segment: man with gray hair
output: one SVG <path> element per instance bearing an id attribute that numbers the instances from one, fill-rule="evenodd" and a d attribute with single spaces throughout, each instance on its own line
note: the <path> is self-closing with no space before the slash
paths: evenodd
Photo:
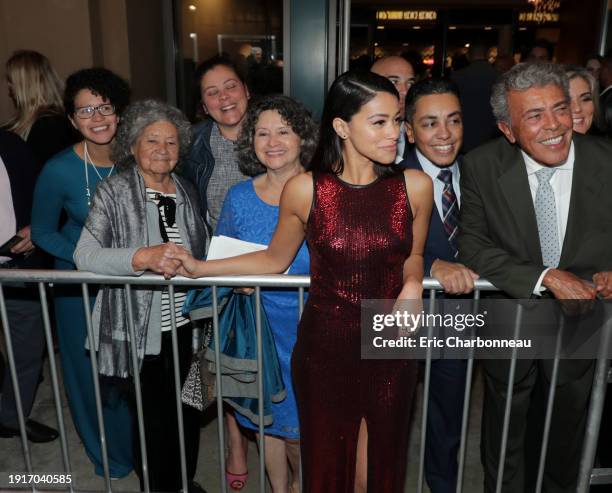
<path id="1" fill-rule="evenodd" d="M 612 184 L 612 144 L 596 138 L 573 134 L 567 79 L 561 67 L 548 63 L 522 63 L 505 73 L 493 88 L 491 102 L 498 127 L 505 136 L 472 151 L 464 158 L 461 177 L 462 203 L 458 244 L 460 261 L 491 282 L 508 297 L 519 299 L 543 296 L 564 300 L 591 300 L 598 296 L 610 299 L 612 294 L 612 273 L 606 271 L 612 267 L 612 195 L 605 184 Z M 553 363 L 546 360 L 517 360 L 501 492 L 527 492 L 535 489 L 541 438 L 542 411 L 546 406 Z M 556 493 L 575 491 L 593 372 L 593 362 L 589 360 L 561 360 L 543 479 L 543 490 Z M 485 492 L 496 490 L 510 361 L 487 359 L 484 363 L 485 389 L 481 452 L 485 475 Z"/>

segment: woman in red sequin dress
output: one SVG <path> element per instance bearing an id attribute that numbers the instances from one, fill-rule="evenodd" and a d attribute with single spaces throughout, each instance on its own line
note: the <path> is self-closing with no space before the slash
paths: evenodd
<path id="1" fill-rule="evenodd" d="M 279 273 L 287 269 L 303 239 L 307 239 L 311 260 L 311 289 L 298 331 L 298 340 L 293 352 L 292 367 L 300 421 L 304 491 L 320 493 L 403 492 L 407 455 L 410 410 L 416 381 L 416 363 L 412 360 L 361 360 L 360 355 L 361 299 L 418 299 L 422 296 L 423 251 L 432 204 L 432 183 L 424 174 L 413 170 L 397 171 L 393 165 L 400 128 L 398 94 L 393 85 L 384 77 L 365 72 L 342 75 L 334 82 L 327 97 L 322 119 L 320 142 L 309 172 L 292 178 L 285 187 L 281 201 L 278 227 L 267 250 L 230 259 L 205 262 L 196 260 L 178 247 L 167 259 L 168 275 L 173 274 L 177 261 L 183 262 L 176 272 L 191 277 L 218 275 Z M 270 152 L 283 152 L 272 143 Z"/>

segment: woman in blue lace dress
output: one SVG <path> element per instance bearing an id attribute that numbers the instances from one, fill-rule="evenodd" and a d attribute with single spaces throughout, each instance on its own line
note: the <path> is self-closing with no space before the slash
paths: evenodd
<path id="1" fill-rule="evenodd" d="M 267 245 L 271 239 L 277 224 L 280 198 L 285 184 L 291 177 L 303 172 L 303 164 L 309 163 L 316 144 L 316 127 L 308 112 L 301 104 L 290 98 L 281 95 L 267 97 L 252 105 L 248 111 L 238 144 L 241 171 L 247 175 L 256 177 L 233 186 L 227 193 L 215 234 L 228 236 L 255 243 Z M 295 291 L 271 290 L 262 290 L 263 306 L 273 333 L 287 394 L 286 400 L 273 404 L 273 423 L 266 427 L 265 440 L 266 468 L 274 493 L 284 493 L 291 490 L 298 491 L 299 475 L 299 426 L 290 368 L 291 353 L 295 344 L 298 319 L 298 297 Z M 289 270 L 290 274 L 309 274 L 308 249 L 303 242 Z M 236 413 L 236 418 L 242 427 L 257 430 L 258 426 L 246 417 Z M 289 465 L 293 474 L 290 481 Z"/>

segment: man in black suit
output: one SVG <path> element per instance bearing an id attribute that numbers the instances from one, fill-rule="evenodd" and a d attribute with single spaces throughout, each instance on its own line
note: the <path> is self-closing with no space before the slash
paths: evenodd
<path id="1" fill-rule="evenodd" d="M 612 50 L 607 52 L 602 61 L 599 77 L 599 80 L 601 92 L 599 98 L 599 106 L 601 118 L 603 120 L 604 132 L 608 137 L 612 137 Z"/>
<path id="2" fill-rule="evenodd" d="M 10 256 L 0 256 L 0 268 L 41 268 L 41 259 L 34 253 L 30 235 L 30 221 L 32 197 L 38 169 L 36 160 L 31 152 L 17 135 L 0 129 L 0 244 L 4 244 L 16 234 L 23 239 L 11 248 Z M 24 417 L 28 417 L 31 411 L 39 381 L 45 345 L 41 307 L 36 290 L 24 287 L 12 287 L 4 285 L 3 289 L 5 297 L 13 351 L 16 367 Z M 6 438 L 20 435 L 14 390 L 7 364 L 2 383 L 0 401 L 0 437 Z M 46 442 L 54 440 L 58 435 L 56 430 L 31 419 L 26 419 L 26 429 L 28 440 L 35 442 Z"/>
<path id="3" fill-rule="evenodd" d="M 484 143 L 499 135 L 489 102 L 493 85 L 497 79 L 499 75 L 493 66 L 487 61 L 487 51 L 485 45 L 480 42 L 473 42 L 469 48 L 470 65 L 453 73 L 451 77 L 453 81 L 458 86 L 461 105 L 465 110 L 464 117 L 464 141 L 462 153 L 466 153 Z"/>
<path id="4" fill-rule="evenodd" d="M 611 168 L 612 144 L 604 140 L 572 133 L 568 82 L 561 67 L 547 63 L 522 63 L 507 71 L 494 87 L 491 102 L 499 127 L 505 136 L 470 152 L 464 159 L 461 180 L 462 202 L 459 239 L 459 259 L 511 298 L 524 299 L 545 294 L 558 299 L 593 300 L 598 294 L 608 299 L 612 294 L 612 220 Z M 544 492 L 575 492 L 593 372 L 593 361 L 561 360 L 543 482 Z M 530 430 L 541 416 L 535 412 L 547 398 L 553 362 L 546 360 L 519 360 L 516 366 L 508 441 L 502 486 L 503 492 L 528 492 L 535 488 L 539 449 L 527 445 L 542 429 Z M 502 360 L 484 360 L 485 396 L 481 449 L 485 475 L 485 492 L 495 491 L 509 363 Z M 535 455 L 535 459 L 525 460 L 528 453 Z"/>
<path id="5" fill-rule="evenodd" d="M 424 254 L 425 274 L 435 278 L 443 285 L 446 294 L 457 295 L 472 292 L 477 274 L 456 261 L 457 250 L 456 239 L 459 207 L 461 198 L 459 185 L 460 169 L 457 157 L 462 145 L 463 130 L 462 113 L 457 88 L 452 82 L 440 79 L 425 79 L 412 86 L 406 100 L 406 120 L 407 138 L 414 148 L 405 160 L 400 163 L 399 167 L 422 170 L 429 175 L 434 185 L 434 209 L 431 216 Z M 466 373 L 466 360 L 432 360 L 430 379 L 425 457 L 425 473 L 427 482 L 432 493 L 455 493 L 458 468 L 457 453 L 459 448 Z"/>

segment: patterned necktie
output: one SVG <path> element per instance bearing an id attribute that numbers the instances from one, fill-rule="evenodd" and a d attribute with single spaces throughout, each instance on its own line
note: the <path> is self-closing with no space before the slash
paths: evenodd
<path id="1" fill-rule="evenodd" d="M 458 228 L 459 207 L 452 183 L 452 170 L 444 169 L 438 173 L 437 179 L 441 180 L 444 184 L 442 195 L 442 202 L 443 222 L 450 246 L 453 252 L 453 256 L 456 257 L 458 253 L 456 239 Z"/>
<path id="2" fill-rule="evenodd" d="M 538 186 L 535 199 L 535 210 L 543 262 L 545 266 L 554 268 L 558 266 L 560 255 L 560 251 L 556 208 L 554 191 L 549 181 L 555 172 L 556 168 L 551 168 L 545 167 L 536 172 L 536 176 L 538 180 Z"/>

